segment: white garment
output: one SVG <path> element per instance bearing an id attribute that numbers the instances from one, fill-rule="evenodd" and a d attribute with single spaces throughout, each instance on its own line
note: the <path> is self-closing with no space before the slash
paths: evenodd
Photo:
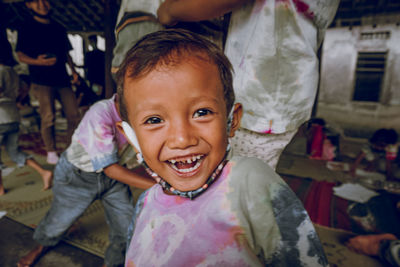
<path id="1" fill-rule="evenodd" d="M 225 52 L 232 63 L 235 72 L 234 81 L 234 87 L 237 101 L 243 104 L 244 112 L 242 123 L 242 127 L 260 133 L 282 133 L 295 130 L 310 117 L 318 85 L 318 59 L 316 53 L 323 35 L 323 31 L 328 27 L 336 12 L 340 0 L 279 0 L 273 1 L 255 0 L 237 10 L 233 11 L 227 39 Z"/>
<path id="2" fill-rule="evenodd" d="M 12 67 L 0 64 L 0 124 L 6 124 L 8 123 L 19 122 L 20 118 L 19 112 L 16 103 L 16 96 L 19 90 L 19 78 L 17 74 Z"/>
<path id="3" fill-rule="evenodd" d="M 237 155 L 245 157 L 255 157 L 260 159 L 267 163 L 271 168 L 275 170 L 280 156 L 288 143 L 289 143 L 295 134 L 296 134 L 297 130 L 284 133 L 280 134 L 262 134 L 255 132 L 250 131 L 243 128 L 241 128 L 235 132 L 235 137 L 231 139 L 231 143 L 233 150 L 234 155 Z"/>

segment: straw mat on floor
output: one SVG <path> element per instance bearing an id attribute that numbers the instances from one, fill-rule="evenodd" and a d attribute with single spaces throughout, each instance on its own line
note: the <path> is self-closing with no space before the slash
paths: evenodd
<path id="1" fill-rule="evenodd" d="M 31 168 L 26 166 L 18 169 L 2 149 L 2 160 L 9 168 L 3 171 L 3 182 L 7 192 L 5 195 L 0 197 L 0 211 L 6 211 L 8 217 L 29 227 L 35 228 L 51 206 L 52 194 L 52 190 L 42 191 L 42 181 L 40 175 Z M 103 208 L 101 202 L 96 201 L 89 207 L 77 222 L 77 229 L 69 234 L 64 240 L 71 244 L 101 257 L 103 257 L 106 248 L 108 244 L 108 227 L 105 221 Z M 33 133 L 28 135 L 22 135 L 20 139 L 21 147 L 27 152 L 33 155 L 35 159 L 47 169 L 54 168 L 45 162 L 45 157 L 39 154 L 43 154 L 41 141 L 39 133 Z M 62 141 L 57 137 L 58 141 Z"/>

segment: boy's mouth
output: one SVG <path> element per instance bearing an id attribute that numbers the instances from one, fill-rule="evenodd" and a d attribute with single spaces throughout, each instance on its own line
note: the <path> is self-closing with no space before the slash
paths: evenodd
<path id="1" fill-rule="evenodd" d="M 183 173 L 188 173 L 196 171 L 200 166 L 203 159 L 204 155 L 195 155 L 193 156 L 184 158 L 167 160 L 169 161 L 168 162 L 173 169 L 178 172 Z"/>

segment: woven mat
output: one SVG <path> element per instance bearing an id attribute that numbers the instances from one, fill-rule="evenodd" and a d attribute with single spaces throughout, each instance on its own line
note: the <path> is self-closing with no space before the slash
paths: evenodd
<path id="1" fill-rule="evenodd" d="M 31 228 L 35 228 L 50 207 L 52 199 L 52 190 L 42 191 L 42 181 L 39 175 L 32 169 L 28 167 L 15 168 L 13 171 L 3 178 L 4 185 L 7 191 L 5 195 L 0 197 L 0 210 L 7 212 L 6 216 Z M 66 237 L 64 240 L 69 243 L 96 255 L 103 257 L 106 248 L 108 244 L 108 227 L 105 221 L 103 208 L 101 202 L 96 201 L 89 207 L 77 222 L 78 228 Z M 10 172 L 15 166 L 10 162 L 5 161 L 6 158 L 3 152 L 3 162 L 12 167 L 5 171 L 5 173 Z M 35 159 L 43 164 L 44 158 L 35 155 Z M 52 167 L 44 165 L 48 170 Z"/>
<path id="2" fill-rule="evenodd" d="M 383 266 L 377 258 L 355 253 L 349 250 L 344 244 L 347 239 L 353 237 L 354 235 L 353 233 L 346 231 L 322 226 L 318 225 L 314 225 L 317 232 L 321 241 L 326 255 L 329 263 L 331 267 L 352 267 L 356 266 L 371 267 L 379 267 Z"/>
<path id="3" fill-rule="evenodd" d="M 3 183 L 7 191 L 5 195 L 0 197 L 0 211 L 7 211 L 6 216 L 31 228 L 35 228 L 51 206 L 52 198 L 52 190 L 42 191 L 42 181 L 40 175 L 31 168 L 26 166 L 18 169 L 2 149 L 2 160 L 9 168 L 3 171 Z M 105 221 L 103 206 L 100 201 L 96 201 L 89 207 L 76 223 L 78 228 L 63 239 L 69 243 L 96 255 L 103 257 L 108 244 L 108 227 Z M 39 132 L 29 132 L 31 133 L 20 134 L 19 143 L 21 149 L 30 154 L 46 169 L 52 170 L 54 166 L 48 165 L 45 161 L 46 152 Z M 60 153 L 66 146 L 66 137 L 65 131 L 57 131 L 56 138 L 57 147 Z"/>

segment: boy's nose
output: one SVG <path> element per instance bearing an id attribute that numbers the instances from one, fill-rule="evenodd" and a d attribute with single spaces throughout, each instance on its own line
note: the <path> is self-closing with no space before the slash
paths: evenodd
<path id="1" fill-rule="evenodd" d="M 184 149 L 198 144 L 198 140 L 195 135 L 195 132 L 193 128 L 189 123 L 180 122 L 170 126 L 168 140 L 168 147 L 171 149 Z"/>

